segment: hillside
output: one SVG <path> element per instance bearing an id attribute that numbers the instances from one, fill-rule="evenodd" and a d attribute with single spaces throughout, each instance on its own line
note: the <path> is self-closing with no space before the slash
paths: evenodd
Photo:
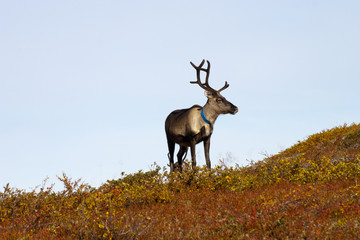
<path id="1" fill-rule="evenodd" d="M 94 188 L 64 175 L 58 178 L 64 183 L 65 190 L 61 192 L 54 192 L 51 186 L 47 187 L 45 182 L 38 191 L 26 192 L 6 185 L 0 195 L 0 239 L 220 239 L 359 239 L 360 232 L 360 124 L 341 126 L 312 135 L 300 142 L 280 153 L 244 167 L 237 166 L 233 167 L 217 166 L 213 169 L 199 168 L 194 173 L 187 163 L 182 173 L 169 174 L 166 167 L 162 169 L 154 163 L 153 170 L 131 174 L 122 174 L 121 178 L 109 181 L 99 188 Z"/>
<path id="2" fill-rule="evenodd" d="M 305 141 L 299 142 L 293 146 L 278 154 L 272 157 L 275 159 L 278 159 L 290 157 L 293 158 L 298 156 L 303 155 L 305 159 L 319 160 L 320 158 L 325 157 L 333 159 L 347 158 L 352 159 L 356 158 L 360 151 L 360 126 L 355 124 L 348 126 L 346 125 L 333 128 L 329 130 L 323 130 L 322 132 L 309 136 Z"/>

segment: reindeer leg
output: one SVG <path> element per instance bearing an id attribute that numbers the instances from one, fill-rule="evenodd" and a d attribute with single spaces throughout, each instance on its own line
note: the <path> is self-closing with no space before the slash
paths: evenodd
<path id="1" fill-rule="evenodd" d="M 175 146 L 175 142 L 174 142 L 168 138 L 167 137 L 169 151 L 168 156 L 170 164 L 170 172 L 173 172 L 174 170 L 174 154 Z"/>
<path id="2" fill-rule="evenodd" d="M 205 139 L 204 142 L 204 148 L 206 163 L 208 168 L 211 169 L 211 163 L 209 154 L 210 146 L 210 137 L 209 137 Z"/>
<path id="3" fill-rule="evenodd" d="M 195 141 L 191 141 L 191 147 L 190 145 L 191 152 L 192 162 L 192 166 L 193 170 L 195 170 L 196 164 L 196 156 L 195 149 L 196 143 Z"/>
<path id="4" fill-rule="evenodd" d="M 179 151 L 177 155 L 178 162 L 180 170 L 181 171 L 182 171 L 182 167 L 183 159 L 184 154 L 187 153 L 187 147 L 185 146 L 181 146 Z"/>

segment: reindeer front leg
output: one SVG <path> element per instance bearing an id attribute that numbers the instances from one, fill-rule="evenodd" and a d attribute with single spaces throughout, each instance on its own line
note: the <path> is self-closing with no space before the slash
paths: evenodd
<path id="1" fill-rule="evenodd" d="M 210 146 L 210 137 L 209 137 L 205 139 L 204 140 L 204 150 L 206 162 L 208 168 L 211 169 L 211 163 L 209 154 Z"/>

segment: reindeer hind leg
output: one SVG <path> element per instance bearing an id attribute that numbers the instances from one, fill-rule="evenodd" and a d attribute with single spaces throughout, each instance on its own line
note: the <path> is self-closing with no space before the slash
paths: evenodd
<path id="1" fill-rule="evenodd" d="M 190 147 L 191 151 L 192 163 L 192 167 L 195 172 L 196 170 L 196 148 L 195 150 L 196 142 L 194 141 L 192 141 Z"/>
<path id="2" fill-rule="evenodd" d="M 169 152 L 168 155 L 170 167 L 170 172 L 173 172 L 174 170 L 174 154 L 175 146 L 175 142 L 168 138 L 167 139 Z"/>
<path id="3" fill-rule="evenodd" d="M 184 146 L 180 146 L 180 149 L 177 155 L 178 163 L 180 170 L 181 172 L 182 170 L 182 165 L 183 161 L 185 158 L 187 154 L 188 147 Z"/>

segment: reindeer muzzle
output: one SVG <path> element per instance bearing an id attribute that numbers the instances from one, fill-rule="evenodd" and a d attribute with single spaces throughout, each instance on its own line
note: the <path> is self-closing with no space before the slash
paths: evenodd
<path id="1" fill-rule="evenodd" d="M 232 109 L 231 114 L 235 115 L 238 111 L 238 107 L 234 106 L 232 106 L 232 107 L 231 111 Z"/>

